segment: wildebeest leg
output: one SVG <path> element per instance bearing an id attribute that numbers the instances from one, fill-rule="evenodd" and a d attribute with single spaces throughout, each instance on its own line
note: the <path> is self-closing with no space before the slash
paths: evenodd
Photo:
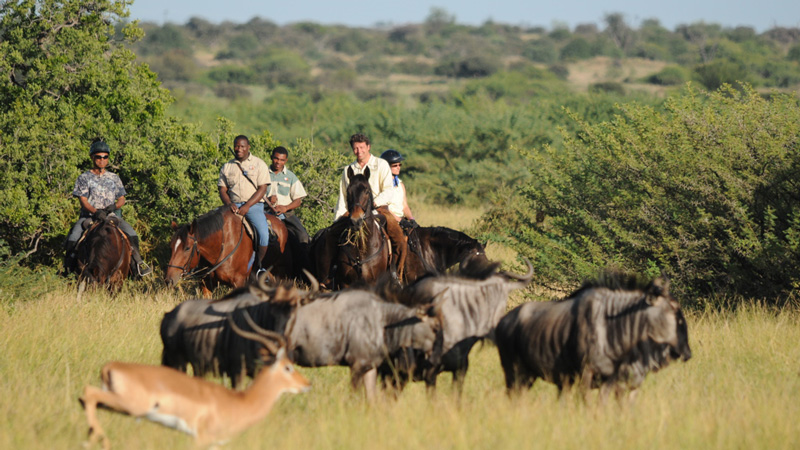
<path id="1" fill-rule="evenodd" d="M 453 384 L 456 389 L 457 395 L 461 396 L 463 389 L 466 374 L 468 367 L 468 359 L 464 357 L 462 364 L 459 364 L 457 368 L 452 373 L 453 380 Z"/>
<path id="2" fill-rule="evenodd" d="M 371 403 L 375 400 L 376 396 L 376 392 L 377 386 L 376 387 L 377 377 L 377 368 L 373 368 L 366 372 L 363 376 L 363 382 L 365 389 L 367 401 Z"/>
<path id="3" fill-rule="evenodd" d="M 376 392 L 377 374 L 377 368 L 371 368 L 358 365 L 351 366 L 351 386 L 354 391 L 356 391 L 360 389 L 363 384 L 367 400 L 371 402 L 374 400 Z"/>

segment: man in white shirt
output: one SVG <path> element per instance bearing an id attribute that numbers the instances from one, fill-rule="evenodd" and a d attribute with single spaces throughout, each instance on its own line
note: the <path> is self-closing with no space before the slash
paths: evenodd
<path id="1" fill-rule="evenodd" d="M 335 212 L 334 223 L 347 214 L 347 208 L 345 196 L 349 184 L 348 169 L 352 169 L 354 174 L 363 174 L 368 167 L 371 175 L 368 180 L 373 194 L 373 202 L 376 210 L 386 218 L 386 231 L 391 241 L 397 268 L 398 279 L 402 279 L 403 270 L 407 249 L 407 241 L 398 222 L 388 208 L 392 196 L 393 184 L 393 178 L 388 162 L 380 158 L 373 156 L 370 152 L 371 146 L 369 138 L 362 133 L 352 135 L 349 142 L 357 161 L 344 168 L 340 184 L 339 195 Z M 329 248 L 335 246 L 338 234 L 333 232 L 333 237 L 329 235 L 326 244 Z M 328 263 L 323 263 L 324 273 L 327 273 L 327 267 Z M 332 226 L 331 229 L 339 229 Z"/>

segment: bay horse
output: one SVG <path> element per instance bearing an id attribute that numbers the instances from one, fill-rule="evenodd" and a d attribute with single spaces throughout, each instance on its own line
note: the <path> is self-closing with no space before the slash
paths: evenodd
<path id="1" fill-rule="evenodd" d="M 119 290 L 130 273 L 132 248 L 127 235 L 117 227 L 119 222 L 116 216 L 108 216 L 92 223 L 76 246 L 76 255 L 78 270 L 79 290 L 83 290 L 87 284 L 105 284 L 111 292 Z"/>
<path id="2" fill-rule="evenodd" d="M 210 297 L 214 288 L 220 284 L 234 287 L 240 287 L 255 280 L 255 251 L 253 238 L 247 230 L 243 217 L 235 214 L 225 205 L 198 217 L 189 224 L 179 226 L 173 221 L 172 226 L 174 233 L 170 242 L 171 256 L 165 272 L 166 286 L 173 286 L 183 279 L 199 279 L 202 292 L 205 297 Z M 282 221 L 275 216 L 266 215 L 271 229 L 275 236 L 270 240 L 268 250 L 261 267 L 273 267 L 272 273 L 279 277 L 289 277 L 292 273 L 291 253 L 286 251 L 287 230 Z"/>
<path id="3" fill-rule="evenodd" d="M 389 268 L 390 258 L 390 245 L 383 229 L 382 216 L 374 212 L 372 191 L 368 181 L 370 174 L 369 167 L 361 174 L 354 174 L 352 169 L 348 167 L 348 177 L 350 181 L 346 193 L 346 199 L 348 216 L 341 218 L 330 227 L 330 238 L 337 239 L 337 250 L 333 256 L 334 268 L 333 289 L 341 289 L 347 287 L 357 281 L 361 280 L 367 283 L 372 283 Z"/>
<path id="4" fill-rule="evenodd" d="M 408 234 L 408 252 L 406 260 L 403 281 L 408 284 L 427 274 L 438 275 L 443 274 L 450 268 L 459 262 L 462 266 L 478 263 L 488 263 L 484 245 L 475 239 L 462 232 L 445 227 L 414 227 Z"/>

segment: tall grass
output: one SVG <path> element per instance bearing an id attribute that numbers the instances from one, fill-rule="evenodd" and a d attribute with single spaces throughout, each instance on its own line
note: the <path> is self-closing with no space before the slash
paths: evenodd
<path id="1" fill-rule="evenodd" d="M 570 395 L 558 400 L 554 386 L 540 382 L 519 398 L 507 399 L 496 349 L 489 344 L 474 348 L 463 396 L 459 401 L 451 389 L 449 376 L 441 376 L 437 393 L 430 398 L 421 384 L 413 384 L 396 400 L 385 397 L 368 407 L 360 394 L 350 392 L 346 368 L 299 369 L 314 383 L 310 393 L 282 398 L 269 417 L 230 442 L 229 449 L 292 448 L 336 449 L 365 448 L 401 449 L 412 448 L 620 448 L 797 448 L 800 444 L 800 344 L 800 314 L 794 309 L 777 310 L 755 304 L 732 312 L 688 312 L 689 332 L 694 357 L 686 363 L 678 363 L 648 377 L 634 403 L 596 405 L 593 394 L 586 405 Z M 75 449 L 85 438 L 86 422 L 77 400 L 85 384 L 99 385 L 99 369 L 108 359 L 158 364 L 161 350 L 158 328 L 163 314 L 182 300 L 178 295 L 155 290 L 149 293 L 125 292 L 113 298 L 102 292 L 90 292 L 78 299 L 74 292 L 61 289 L 2 311 L 0 320 L 0 449 Z M 101 410 L 99 417 L 115 447 L 137 449 L 192 448 L 192 438 L 154 424 Z"/>

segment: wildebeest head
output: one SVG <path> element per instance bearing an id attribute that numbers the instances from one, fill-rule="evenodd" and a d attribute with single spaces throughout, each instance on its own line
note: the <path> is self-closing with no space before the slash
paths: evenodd
<path id="1" fill-rule="evenodd" d="M 647 287 L 646 300 L 649 306 L 647 313 L 647 320 L 649 325 L 648 336 L 654 343 L 669 345 L 670 358 L 686 361 L 692 356 L 688 341 L 688 328 L 679 304 L 669 293 L 669 281 L 662 277 L 658 277 Z"/>

